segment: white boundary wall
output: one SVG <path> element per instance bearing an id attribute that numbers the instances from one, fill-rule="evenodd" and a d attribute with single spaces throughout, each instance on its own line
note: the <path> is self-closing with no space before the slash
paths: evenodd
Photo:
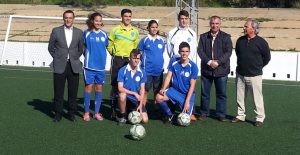
<path id="1" fill-rule="evenodd" d="M 49 67 L 49 65 L 52 61 L 52 58 L 49 53 L 47 49 L 48 47 L 48 43 L 42 43 L 20 42 L 8 42 L 7 46 L 7 50 L 4 56 L 2 61 L 3 65 L 17 66 L 40 67 Z M 299 62 L 300 56 L 300 52 L 289 52 L 277 51 L 275 52 L 271 52 L 271 60 L 268 65 L 264 68 L 263 73 L 263 79 L 279 80 L 296 81 L 300 81 L 300 66 Z M 231 72 L 228 77 L 235 77 L 236 57 L 234 49 L 231 58 Z M 106 70 L 110 70 L 110 65 L 111 55 L 107 54 L 108 56 L 106 61 L 107 65 L 106 66 Z M 168 62 L 169 60 L 166 51 L 164 56 L 165 60 L 164 68 L 167 68 Z M 0 42 L 0 56 L 2 56 L 4 42 Z M 80 59 L 83 60 L 83 55 Z"/>

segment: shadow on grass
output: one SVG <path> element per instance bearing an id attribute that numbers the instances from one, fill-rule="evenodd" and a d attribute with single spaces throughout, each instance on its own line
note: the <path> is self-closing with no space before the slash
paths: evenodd
<path id="1" fill-rule="evenodd" d="M 53 103 L 54 102 L 45 101 L 38 99 L 33 99 L 33 100 L 26 103 L 31 106 L 32 106 L 34 110 L 37 110 L 43 113 L 49 117 L 52 118 L 54 118 Z"/>
<path id="2" fill-rule="evenodd" d="M 34 110 L 37 110 L 51 118 L 54 118 L 53 102 L 40 100 L 41 99 L 34 99 L 31 101 L 27 102 L 28 105 L 33 107 Z M 110 120 L 111 116 L 110 115 L 110 105 L 108 108 L 109 102 L 109 100 L 103 98 L 102 103 L 100 110 L 100 113 L 102 113 L 104 118 Z M 74 115 L 77 115 L 79 117 L 83 117 L 84 111 L 83 98 L 78 98 L 77 101 L 78 105 L 77 106 L 77 113 Z M 94 101 L 95 100 L 91 100 L 90 109 L 92 113 L 93 111 L 95 106 Z M 64 101 L 64 106 L 63 104 L 64 110 L 64 111 L 68 111 L 68 102 L 66 101 Z M 68 118 L 67 113 L 65 113 L 64 112 L 63 117 Z"/>
<path id="3" fill-rule="evenodd" d="M 216 114 L 216 110 L 214 109 L 210 109 L 210 113 L 208 117 L 209 118 L 216 120 L 219 120 L 219 118 Z M 227 120 L 228 118 L 228 122 L 232 122 L 230 121 L 236 117 L 237 116 L 227 115 L 226 116 Z M 197 117 L 201 116 L 200 115 L 200 106 L 196 106 L 195 108 L 196 108 Z M 245 122 L 250 124 L 254 124 L 256 122 L 246 119 Z"/>

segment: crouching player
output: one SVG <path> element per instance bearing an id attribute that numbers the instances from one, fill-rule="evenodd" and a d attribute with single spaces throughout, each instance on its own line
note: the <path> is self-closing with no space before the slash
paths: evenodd
<path id="1" fill-rule="evenodd" d="M 171 101 L 172 104 L 177 104 L 183 113 L 187 113 L 191 115 L 193 110 L 195 98 L 195 93 L 194 88 L 195 90 L 196 81 L 198 73 L 198 69 L 196 64 L 188 58 L 190 53 L 190 45 L 186 42 L 182 42 L 179 46 L 179 53 L 180 57 L 175 57 L 170 60 L 168 68 L 168 72 L 166 77 L 162 88 L 159 93 L 156 97 L 156 102 L 160 104 L 161 107 L 167 116 L 163 123 L 168 124 L 172 123 L 173 114 L 168 106 L 167 101 Z M 168 89 L 171 79 L 172 80 L 172 84 Z"/>
<path id="2" fill-rule="evenodd" d="M 139 65 L 141 57 L 141 52 L 137 49 L 133 49 L 131 53 L 130 54 L 130 60 L 129 64 L 121 68 L 118 73 L 118 77 L 117 79 L 118 83 L 119 99 L 119 106 L 120 112 L 117 117 L 117 120 L 119 125 L 123 125 L 125 124 L 127 120 L 125 119 L 126 115 L 126 108 L 128 108 L 127 111 L 134 110 L 136 110 L 141 113 L 143 123 L 147 123 L 148 121 L 148 117 L 146 109 L 143 103 L 143 101 L 145 90 L 145 83 L 147 80 L 145 71 L 140 68 Z"/>

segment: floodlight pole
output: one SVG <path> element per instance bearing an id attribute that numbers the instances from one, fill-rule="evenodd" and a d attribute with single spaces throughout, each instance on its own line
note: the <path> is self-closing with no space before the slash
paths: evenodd
<path id="1" fill-rule="evenodd" d="M 181 10 L 185 10 L 189 12 L 190 16 L 190 28 L 194 30 L 198 36 L 198 5 L 198 0 L 176 0 L 176 11 L 175 22 L 175 26 L 179 25 L 178 24 L 177 16 L 180 11 Z"/>

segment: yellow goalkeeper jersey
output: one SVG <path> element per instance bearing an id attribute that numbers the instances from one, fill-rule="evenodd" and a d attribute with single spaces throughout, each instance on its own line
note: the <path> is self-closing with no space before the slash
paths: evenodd
<path id="1" fill-rule="evenodd" d="M 139 41 L 138 36 L 139 35 L 137 29 L 132 26 L 131 27 L 128 31 L 122 23 L 111 30 L 108 37 L 109 39 L 109 43 L 107 49 L 109 53 L 113 56 L 116 56 L 129 57 L 132 50 L 133 49 L 137 48 L 138 44 Z"/>

